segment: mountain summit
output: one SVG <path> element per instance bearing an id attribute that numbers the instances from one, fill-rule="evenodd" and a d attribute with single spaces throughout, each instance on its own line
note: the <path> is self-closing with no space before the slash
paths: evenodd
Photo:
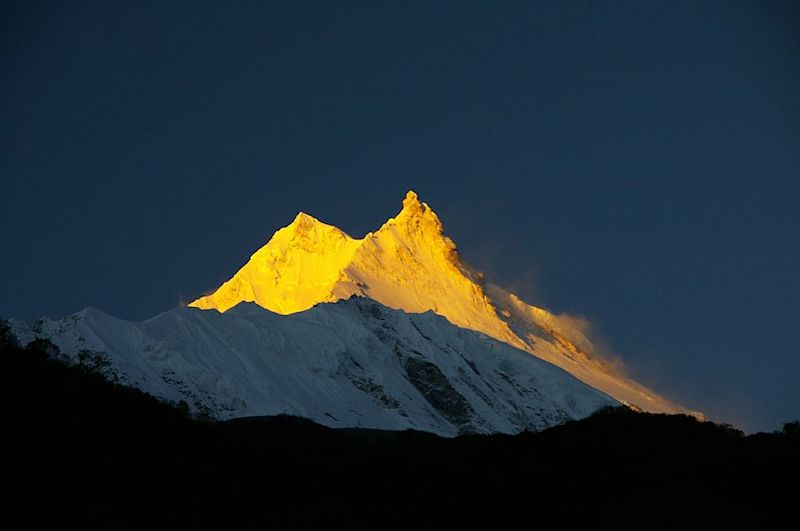
<path id="1" fill-rule="evenodd" d="M 484 277 L 463 263 L 454 244 L 445 234 L 439 216 L 410 190 L 404 198 L 402 210 L 373 233 L 358 239 L 303 212 L 299 213 L 291 224 L 277 231 L 236 274 L 213 293 L 193 301 L 190 306 L 206 310 L 213 309 L 224 312 L 242 302 L 252 302 L 275 313 L 290 314 L 306 310 L 319 303 L 336 301 L 354 296 L 370 298 L 388 307 L 411 313 L 435 312 L 459 327 L 477 331 L 556 365 L 584 382 L 624 403 L 655 412 L 687 412 L 681 408 L 613 370 L 594 350 L 593 345 L 571 321 L 529 304 L 506 290 L 484 282 Z"/>

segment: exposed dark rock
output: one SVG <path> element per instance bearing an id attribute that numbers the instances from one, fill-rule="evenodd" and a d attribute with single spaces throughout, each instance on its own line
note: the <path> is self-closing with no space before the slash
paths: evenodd
<path id="1" fill-rule="evenodd" d="M 438 412 L 459 429 L 460 432 L 469 431 L 469 427 L 474 417 L 474 412 L 468 401 L 454 388 L 438 367 L 434 364 L 418 357 L 409 357 L 404 360 L 404 366 L 408 379 L 431 405 Z"/>

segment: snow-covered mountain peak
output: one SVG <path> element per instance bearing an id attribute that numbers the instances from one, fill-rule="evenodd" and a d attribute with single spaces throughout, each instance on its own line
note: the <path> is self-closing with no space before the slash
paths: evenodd
<path id="1" fill-rule="evenodd" d="M 402 205 L 402 209 L 398 217 L 404 217 L 423 216 L 429 213 L 435 215 L 428 205 L 420 200 L 417 194 L 413 190 L 409 190 L 403 200 Z"/>
<path id="2" fill-rule="evenodd" d="M 418 211 L 424 210 L 428 206 L 420 201 L 417 193 L 413 190 L 409 190 L 403 200 L 403 210 Z"/>
<path id="3" fill-rule="evenodd" d="M 297 230 L 305 230 L 311 228 L 318 223 L 322 223 L 318 219 L 300 210 L 290 225 Z"/>
<path id="4" fill-rule="evenodd" d="M 423 234 L 432 238 L 443 235 L 443 227 L 441 221 L 433 210 L 425 203 L 419 200 L 418 195 L 413 191 L 408 191 L 404 199 L 402 205 L 402 209 L 398 215 L 388 220 L 384 226 L 398 226 L 404 228 L 410 234 Z"/>
<path id="5" fill-rule="evenodd" d="M 425 203 L 420 201 L 416 193 L 410 190 L 404 199 L 402 210 L 395 216 L 386 221 L 376 232 L 368 234 L 364 239 L 362 245 L 363 255 L 371 255 L 370 263 L 362 263 L 361 273 L 375 274 L 375 270 L 379 270 L 378 276 L 389 275 L 410 278 L 417 276 L 428 276 L 431 282 L 427 282 L 429 287 L 448 284 L 447 278 L 453 275 L 462 276 L 466 271 L 460 261 L 456 247 L 452 240 L 445 235 L 442 223 L 434 211 Z M 384 304 L 412 311 L 412 310 L 383 300 Z M 418 265 L 422 270 L 414 272 L 408 270 Z"/>
<path id="6" fill-rule="evenodd" d="M 308 214 L 301 210 L 290 224 L 279 231 L 285 240 L 289 241 L 299 239 L 321 241 L 323 244 L 328 238 L 343 239 L 351 239 L 347 234 L 337 227 L 327 224 Z"/>
<path id="7" fill-rule="evenodd" d="M 361 241 L 352 238 L 337 227 L 324 223 L 301 211 L 291 224 L 275 232 L 269 242 L 254 253 L 248 262 L 232 278 L 213 293 L 199 298 L 188 306 L 204 309 L 214 309 L 223 312 L 241 302 L 254 302 L 276 313 L 287 314 L 305 310 L 318 303 L 338 300 L 340 297 L 333 294 L 334 286 L 341 278 L 343 270 L 350 261 Z"/>
<path id="8" fill-rule="evenodd" d="M 593 345 L 572 321 L 526 303 L 512 293 L 484 283 L 460 258 L 455 245 L 445 234 L 439 216 L 411 190 L 404 197 L 402 210 L 374 232 L 356 240 L 339 229 L 301 212 L 290 225 L 276 232 L 267 244 L 253 254 L 249 262 L 215 292 L 194 301 L 190 306 L 223 312 L 241 302 L 253 302 L 276 313 L 289 314 L 306 310 L 319 303 L 336 301 L 356 295 L 371 298 L 390 308 L 416 313 L 432 311 L 444 317 L 456 326 L 480 332 L 557 365 L 583 381 L 623 402 L 651 411 L 685 411 L 633 381 L 614 372 L 603 359 L 593 354 Z"/>

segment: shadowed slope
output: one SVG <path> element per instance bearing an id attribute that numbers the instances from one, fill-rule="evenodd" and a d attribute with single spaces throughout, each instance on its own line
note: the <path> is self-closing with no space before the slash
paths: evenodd
<path id="1" fill-rule="evenodd" d="M 220 419 L 259 415 L 292 414 L 334 427 L 363 427 L 400 430 L 412 428 L 450 436 L 462 433 L 516 432 L 542 429 L 571 419 L 582 418 L 615 401 L 555 366 L 474 331 L 459 328 L 435 313 L 411 314 L 385 307 L 370 299 L 356 297 L 289 315 L 277 315 L 250 303 L 243 303 L 223 314 L 190 308 L 173 309 L 141 323 L 126 322 L 90 308 L 59 321 L 42 321 L 32 330 L 19 323 L 17 333 L 22 339 L 45 338 L 53 341 L 67 358 L 79 363 L 82 358 L 98 360 L 109 378 L 129 384 L 172 402 L 185 401 L 193 410 Z"/>

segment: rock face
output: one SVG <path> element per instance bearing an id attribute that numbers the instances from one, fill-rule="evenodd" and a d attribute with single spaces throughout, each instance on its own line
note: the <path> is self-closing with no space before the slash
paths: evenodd
<path id="1" fill-rule="evenodd" d="M 528 304 L 502 288 L 485 283 L 482 276 L 463 263 L 453 242 L 444 235 L 442 223 L 432 209 L 413 192 L 407 193 L 400 213 L 374 232 L 359 240 L 302 212 L 290 225 L 281 229 L 229 280 L 213 293 L 195 300 L 189 306 L 224 312 L 242 302 L 252 302 L 275 313 L 290 314 L 306 310 L 319 303 L 335 301 L 355 296 L 370 298 L 388 307 L 414 313 L 432 311 L 459 327 L 477 331 L 561 367 L 582 381 L 624 403 L 652 412 L 688 412 L 618 373 L 594 353 L 591 342 L 570 321 Z"/>
<path id="2" fill-rule="evenodd" d="M 173 309 L 141 323 L 126 322 L 90 308 L 58 321 L 41 321 L 32 327 L 15 321 L 14 332 L 22 342 L 38 337 L 52 340 L 69 362 L 98 367 L 106 377 L 173 402 L 185 401 L 191 409 L 219 419 L 282 414 L 301 416 L 332 427 L 361 427 L 399 430 L 414 429 L 450 436 L 466 433 L 514 433 L 525 430 L 539 430 L 572 419 L 578 419 L 616 401 L 551 364 L 480 333 L 458 327 L 432 312 L 412 314 L 388 308 L 368 298 L 355 297 L 288 315 L 276 314 L 250 303 L 242 303 L 222 313 L 191 308 Z"/>

